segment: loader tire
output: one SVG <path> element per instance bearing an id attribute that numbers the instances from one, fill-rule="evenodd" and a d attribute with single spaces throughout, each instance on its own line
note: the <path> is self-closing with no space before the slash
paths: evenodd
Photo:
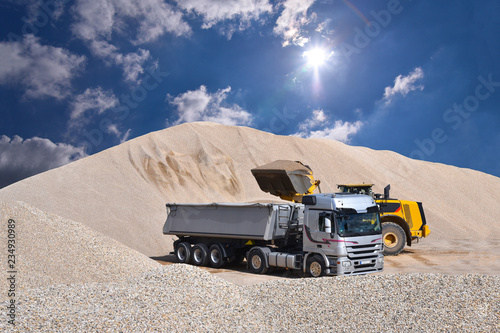
<path id="1" fill-rule="evenodd" d="M 399 254 L 403 250 L 406 243 L 406 235 L 402 227 L 395 223 L 391 222 L 386 222 L 382 224 L 382 233 L 384 248 L 384 255 L 389 256 L 394 256 Z"/>
<path id="2" fill-rule="evenodd" d="M 190 262 L 191 254 L 191 246 L 189 243 L 185 242 L 181 242 L 179 243 L 178 243 L 175 249 L 175 255 L 179 263 L 188 263 Z"/>

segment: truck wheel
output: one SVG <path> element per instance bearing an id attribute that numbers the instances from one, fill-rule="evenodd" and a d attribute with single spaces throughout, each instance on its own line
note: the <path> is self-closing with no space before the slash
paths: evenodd
<path id="1" fill-rule="evenodd" d="M 398 224 L 391 222 L 386 222 L 382 224 L 382 229 L 384 248 L 384 255 L 398 255 L 403 249 L 405 245 L 406 241 L 406 235 L 403 229 Z"/>
<path id="2" fill-rule="evenodd" d="M 266 264 L 264 255 L 261 251 L 257 250 L 253 250 L 249 253 L 248 260 L 248 266 L 250 271 L 255 274 L 264 274 L 268 271 L 268 267 L 266 267 Z"/>
<path id="3" fill-rule="evenodd" d="M 195 245 L 192 249 L 192 261 L 194 265 L 201 266 L 205 266 L 208 264 L 209 258 L 208 254 L 209 250 L 208 246 L 206 244 L 200 243 Z"/>
<path id="4" fill-rule="evenodd" d="M 219 268 L 225 265 L 226 261 L 224 257 L 224 253 L 220 245 L 216 244 L 215 244 L 210 247 L 209 252 L 209 259 L 211 266 L 215 268 Z"/>
<path id="5" fill-rule="evenodd" d="M 325 265 L 323 259 L 318 255 L 313 255 L 308 258 L 306 264 L 306 269 L 309 276 L 314 277 L 320 277 L 324 275 L 325 271 Z"/>
<path id="6" fill-rule="evenodd" d="M 177 260 L 181 263 L 189 263 L 190 258 L 191 254 L 191 246 L 189 243 L 185 242 L 182 242 L 178 243 L 175 249 L 175 253 Z"/>

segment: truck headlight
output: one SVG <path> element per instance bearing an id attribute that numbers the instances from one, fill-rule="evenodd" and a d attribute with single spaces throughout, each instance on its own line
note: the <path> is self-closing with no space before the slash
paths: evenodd
<path id="1" fill-rule="evenodd" d="M 351 262 L 349 261 L 343 261 L 342 264 L 343 267 L 351 267 Z"/>
<path id="2" fill-rule="evenodd" d="M 384 262 L 384 258 L 383 257 L 379 257 L 378 259 L 378 263 L 383 263 Z"/>

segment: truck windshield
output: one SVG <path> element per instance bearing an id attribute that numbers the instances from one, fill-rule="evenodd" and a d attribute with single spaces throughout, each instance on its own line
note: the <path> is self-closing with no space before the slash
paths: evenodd
<path id="1" fill-rule="evenodd" d="M 346 237 L 359 236 L 381 234 L 381 227 L 378 213 L 358 213 L 354 214 L 347 214 L 337 215 L 338 232 L 341 237 Z"/>

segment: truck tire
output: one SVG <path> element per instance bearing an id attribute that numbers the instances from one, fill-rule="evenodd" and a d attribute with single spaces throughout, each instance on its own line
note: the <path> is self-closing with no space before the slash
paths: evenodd
<path id="1" fill-rule="evenodd" d="M 215 244 L 210 247 L 209 252 L 209 259 L 211 266 L 215 268 L 219 268 L 225 265 L 226 261 L 226 258 L 224 258 L 224 253 L 220 245 L 219 244 Z"/>
<path id="2" fill-rule="evenodd" d="M 314 277 L 320 277 L 324 275 L 326 267 L 325 266 L 324 261 L 322 257 L 318 255 L 313 255 L 308 257 L 306 264 L 306 271 L 309 276 Z"/>
<path id="3" fill-rule="evenodd" d="M 266 267 L 266 264 L 265 257 L 262 251 L 257 250 L 253 250 L 249 253 L 248 260 L 248 267 L 251 272 L 255 274 L 264 274 L 268 271 L 268 267 Z"/>
<path id="4" fill-rule="evenodd" d="M 178 243 L 175 249 L 175 255 L 179 263 L 189 263 L 191 255 L 191 246 L 189 243 L 185 242 L 182 242 Z"/>
<path id="5" fill-rule="evenodd" d="M 201 266 L 205 266 L 208 264 L 209 258 L 209 249 L 207 245 L 202 243 L 200 243 L 195 245 L 192 249 L 192 262 L 194 265 Z"/>
<path id="6" fill-rule="evenodd" d="M 402 227 L 397 224 L 393 222 L 384 222 L 382 225 L 382 233 L 384 248 L 384 255 L 390 256 L 391 255 L 395 256 L 399 254 L 403 249 L 406 243 L 406 235 Z"/>

